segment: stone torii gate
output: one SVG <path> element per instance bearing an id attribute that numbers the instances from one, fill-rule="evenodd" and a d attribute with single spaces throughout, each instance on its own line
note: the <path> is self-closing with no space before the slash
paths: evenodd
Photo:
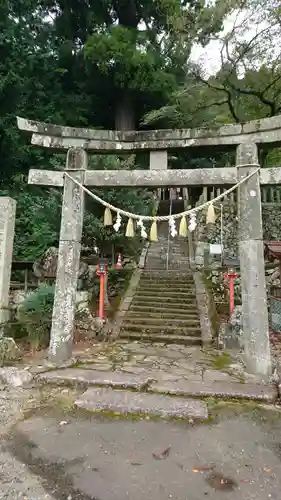
<path id="1" fill-rule="evenodd" d="M 143 187 L 152 188 L 223 185 L 229 187 L 256 169 L 259 164 L 258 157 L 258 146 L 262 144 L 281 145 L 281 116 L 241 124 L 227 125 L 212 129 L 196 129 L 119 132 L 66 127 L 17 118 L 18 129 L 31 133 L 31 144 L 67 153 L 65 170 L 76 180 L 88 187 Z M 263 169 L 239 187 L 239 244 L 242 296 L 242 305 L 245 357 L 250 371 L 267 376 L 271 373 L 271 364 L 264 262 L 260 185 L 272 185 L 281 184 L 281 168 Z M 28 182 L 32 184 L 64 188 L 63 199 L 58 263 L 49 352 L 50 359 L 58 363 L 67 360 L 72 354 L 73 327 L 83 221 L 84 201 L 84 192 L 61 171 L 54 171 L 30 169 Z M 191 148 L 199 148 L 206 147 L 236 149 L 236 167 L 228 168 L 168 170 L 168 150 Z M 99 171 L 87 170 L 87 153 L 109 154 L 128 153 L 147 150 L 150 154 L 150 170 L 118 171 Z"/>

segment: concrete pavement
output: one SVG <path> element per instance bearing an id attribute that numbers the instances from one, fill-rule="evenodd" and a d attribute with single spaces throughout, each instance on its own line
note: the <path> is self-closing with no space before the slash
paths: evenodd
<path id="1" fill-rule="evenodd" d="M 1 444 L 0 460 L 2 488 L 1 498 L 5 499 L 54 500 L 131 500 L 163 500 L 173 498 L 179 500 L 225 499 L 230 500 L 279 500 L 281 488 L 281 413 L 269 409 L 261 410 L 254 406 L 232 405 L 218 411 L 213 422 L 196 425 L 185 422 L 142 419 L 117 418 L 87 414 L 76 411 L 62 411 L 55 407 L 36 412 L 17 424 Z M 14 461 L 25 469 L 25 475 L 18 476 L 17 468 L 6 467 Z M 21 497 L 11 493 L 20 478 Z"/>

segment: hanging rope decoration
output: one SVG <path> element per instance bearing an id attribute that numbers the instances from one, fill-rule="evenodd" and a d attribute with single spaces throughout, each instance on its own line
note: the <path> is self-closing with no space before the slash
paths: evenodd
<path id="1" fill-rule="evenodd" d="M 193 232 L 197 226 L 197 219 L 196 221 L 197 212 L 207 208 L 206 224 L 214 224 L 216 221 L 216 215 L 214 205 L 217 201 L 221 200 L 237 189 L 242 184 L 259 172 L 261 166 L 255 165 L 238 165 L 241 166 L 257 166 L 258 168 L 242 179 L 232 187 L 210 201 L 204 202 L 202 205 L 192 208 L 180 213 L 166 216 L 147 216 L 134 214 L 118 208 L 108 203 L 93 193 L 66 172 L 63 174 L 69 178 L 86 193 L 105 207 L 104 218 L 104 226 L 112 226 L 116 232 L 119 232 L 122 222 L 122 216 L 128 218 L 125 235 L 129 238 L 135 237 L 135 228 L 134 221 L 137 221 L 136 226 L 140 231 L 143 239 L 148 239 L 148 234 L 143 222 L 148 222 L 153 221 L 149 233 L 149 240 L 153 242 L 158 242 L 157 226 L 157 222 L 168 222 L 170 233 L 173 238 L 178 235 L 184 237 L 188 236 L 188 231 Z M 178 232 L 176 228 L 176 220 L 181 218 Z M 113 224 L 112 212 L 117 213 L 115 223 Z"/>
<path id="2" fill-rule="evenodd" d="M 214 224 L 216 221 L 216 217 L 215 210 L 213 204 L 214 203 L 210 203 L 207 210 L 206 223 L 207 224 Z"/>

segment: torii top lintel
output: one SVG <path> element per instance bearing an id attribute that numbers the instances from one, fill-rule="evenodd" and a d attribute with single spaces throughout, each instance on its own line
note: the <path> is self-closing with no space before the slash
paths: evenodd
<path id="1" fill-rule="evenodd" d="M 18 129 L 32 133 L 31 144 L 58 150 L 67 150 L 72 147 L 79 147 L 89 151 L 100 153 L 104 152 L 109 153 L 149 150 L 168 150 L 192 147 L 227 147 L 250 142 L 259 144 L 268 143 L 275 145 L 281 145 L 281 114 L 274 117 L 251 121 L 243 124 L 233 124 L 210 128 L 152 130 L 154 131 L 117 131 L 67 127 L 29 120 L 17 117 Z"/>

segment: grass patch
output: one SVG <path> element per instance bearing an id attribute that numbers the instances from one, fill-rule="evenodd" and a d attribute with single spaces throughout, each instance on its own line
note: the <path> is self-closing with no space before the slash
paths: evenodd
<path id="1" fill-rule="evenodd" d="M 222 354 L 212 354 L 212 363 L 213 367 L 217 370 L 223 370 L 229 367 L 229 366 L 232 362 L 232 360 L 229 354 L 225 352 L 220 353 Z"/>

